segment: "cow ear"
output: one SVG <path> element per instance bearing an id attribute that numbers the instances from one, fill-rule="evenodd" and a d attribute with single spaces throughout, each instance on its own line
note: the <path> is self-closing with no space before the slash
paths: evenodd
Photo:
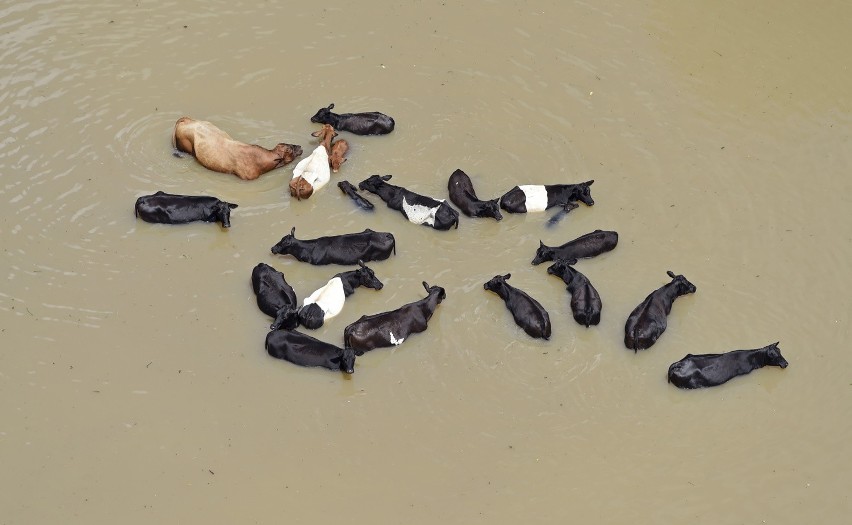
<path id="1" fill-rule="evenodd" d="M 294 226 L 291 230 L 290 235 L 293 236 L 294 236 L 295 231 L 295 227 Z"/>
<path id="2" fill-rule="evenodd" d="M 503 276 L 504 281 L 505 280 L 507 280 L 511 277 L 511 273 L 507 273 L 507 274 Z"/>
<path id="3" fill-rule="evenodd" d="M 392 175 L 383 175 L 385 176 L 381 176 L 380 178 L 385 181 L 390 180 L 392 177 Z"/>
<path id="4" fill-rule="evenodd" d="M 336 356 L 329 359 L 332 364 L 339 365 L 341 361 L 341 357 L 340 356 Z"/>
<path id="5" fill-rule="evenodd" d="M 544 248 L 544 245 L 542 241 L 540 239 L 540 248 Z"/>
<path id="6" fill-rule="evenodd" d="M 332 103 L 326 108 L 330 110 L 334 108 L 334 103 Z"/>
<path id="7" fill-rule="evenodd" d="M 365 268 L 365 264 L 364 264 L 363 260 L 359 259 L 357 262 L 357 263 L 361 268 Z"/>
<path id="8" fill-rule="evenodd" d="M 594 180 L 589 180 L 591 181 L 588 181 L 584 183 L 586 186 L 590 186 L 591 185 L 594 183 Z"/>
<path id="9" fill-rule="evenodd" d="M 426 281 L 423 281 L 422 284 L 428 293 L 429 289 L 429 286 Z"/>
<path id="10" fill-rule="evenodd" d="M 230 203 L 228 203 L 228 206 L 230 209 L 234 209 L 238 207 L 238 204 Z"/>
<path id="11" fill-rule="evenodd" d="M 667 271 L 667 275 L 672 278 L 674 278 L 677 276 L 671 271 Z"/>

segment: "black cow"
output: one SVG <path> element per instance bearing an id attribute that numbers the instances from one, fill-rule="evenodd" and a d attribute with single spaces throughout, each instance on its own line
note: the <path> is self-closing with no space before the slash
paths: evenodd
<path id="1" fill-rule="evenodd" d="M 197 221 L 214 222 L 221 222 L 222 226 L 226 228 L 230 227 L 230 210 L 238 207 L 237 204 L 229 203 L 210 196 L 191 196 L 170 194 L 159 191 L 154 194 L 139 197 L 135 204 L 135 216 L 149 223 L 179 224 Z"/>
<path id="2" fill-rule="evenodd" d="M 370 112 L 337 114 L 330 112 L 334 107 L 333 103 L 326 108 L 319 109 L 315 115 L 310 119 L 312 123 L 329 124 L 337 131 L 347 131 L 359 135 L 378 135 L 387 134 L 393 131 L 395 124 L 394 119 L 389 116 L 379 112 Z"/>
<path id="3" fill-rule="evenodd" d="M 672 281 L 652 292 L 632 311 L 627 320 L 625 327 L 625 346 L 636 351 L 650 348 L 664 332 L 667 326 L 667 316 L 670 312 L 674 301 L 679 296 L 695 292 L 697 288 L 682 275 L 676 275 L 668 270 L 667 275 L 672 278 Z"/>
<path id="4" fill-rule="evenodd" d="M 547 268 L 547 273 L 560 277 L 567 286 L 567 290 L 571 295 L 570 303 L 573 317 L 576 322 L 587 327 L 599 324 L 602 307 L 600 295 L 585 275 L 570 266 L 577 263 L 576 259 L 567 260 L 557 259 L 555 263 Z"/>
<path id="5" fill-rule="evenodd" d="M 367 210 L 373 210 L 374 206 L 371 202 L 361 195 L 357 193 L 357 188 L 348 181 L 346 180 L 342 180 L 336 185 L 347 195 L 361 208 Z"/>
<path id="6" fill-rule="evenodd" d="M 614 249 L 618 242 L 618 232 L 610 231 L 595 230 L 595 231 L 585 234 L 560 246 L 552 247 L 544 245 L 542 241 L 531 264 L 536 265 L 541 263 L 558 259 L 574 259 L 591 258 Z"/>
<path id="7" fill-rule="evenodd" d="M 759 349 L 745 350 L 736 350 L 721 354 L 708 354 L 696 355 L 688 354 L 682 359 L 674 363 L 669 367 L 667 376 L 669 382 L 680 388 L 691 389 L 709 387 L 720 385 L 737 376 L 748 374 L 754 370 L 767 366 L 777 366 L 783 369 L 787 367 L 788 363 L 781 354 L 777 342 Z"/>
<path id="8" fill-rule="evenodd" d="M 373 175 L 359 184 L 359 189 L 369 191 L 377 195 L 386 203 L 389 208 L 399 211 L 412 223 L 427 225 L 438 230 L 447 230 L 454 226 L 458 229 L 459 217 L 458 212 L 451 207 L 445 202 L 415 193 L 404 188 L 386 183 L 393 176 L 389 175 L 382 176 Z"/>
<path id="9" fill-rule="evenodd" d="M 449 198 L 464 214 L 470 217 L 490 217 L 499 221 L 503 218 L 499 208 L 499 199 L 494 199 L 485 201 L 481 200 L 477 197 L 470 179 L 468 175 L 460 169 L 456 169 L 450 176 L 448 183 Z"/>
<path id="10" fill-rule="evenodd" d="M 395 310 L 371 315 L 365 315 L 349 325 L 344 330 L 344 347 L 348 349 L 354 349 L 357 355 L 361 355 L 365 352 L 376 348 L 396 346 L 402 344 L 411 334 L 423 332 L 427 329 L 428 322 L 439 304 L 446 298 L 445 289 L 438 286 L 429 286 L 424 280 L 423 285 L 427 292 L 427 297 L 405 305 Z"/>
<path id="11" fill-rule="evenodd" d="M 501 297 L 514 318 L 515 323 L 519 326 L 530 336 L 536 338 L 549 339 L 551 335 L 551 324 L 548 312 L 544 309 L 540 303 L 523 291 L 508 284 L 506 280 L 510 278 L 511 274 L 507 274 L 503 276 L 497 275 L 484 284 L 484 289 L 494 292 Z"/>
<path id="12" fill-rule="evenodd" d="M 355 354 L 352 349 L 344 349 L 317 339 L 301 332 L 289 330 L 275 330 L 268 333 L 265 342 L 265 348 L 270 356 L 288 361 L 301 366 L 312 367 L 322 367 L 334 370 L 340 370 L 348 374 L 354 373 Z"/>
<path id="13" fill-rule="evenodd" d="M 589 206 L 595 205 L 591 196 L 590 187 L 595 181 L 591 180 L 577 184 L 539 185 L 526 185 L 516 186 L 503 195 L 500 199 L 500 206 L 509 213 L 519 213 L 540 212 L 555 206 L 560 206 L 571 209 L 575 207 L 574 202 L 579 201 Z"/>
<path id="14" fill-rule="evenodd" d="M 340 313 L 346 298 L 352 294 L 358 286 L 362 286 L 378 290 L 382 290 L 383 284 L 375 275 L 374 271 L 359 261 L 359 269 L 338 273 L 323 286 L 314 292 L 304 300 L 303 307 L 298 310 L 299 323 L 310 329 L 316 329 L 322 326 L 325 320 L 333 318 Z"/>
<path id="15" fill-rule="evenodd" d="M 278 255 L 291 255 L 300 261 L 316 265 L 336 264 L 341 265 L 354 265 L 361 261 L 366 262 L 388 259 L 393 251 L 395 255 L 395 238 L 390 232 L 376 232 L 370 229 L 366 229 L 360 233 L 356 233 L 321 237 L 310 240 L 299 240 L 295 238 L 295 226 L 290 233 L 282 238 L 278 243 L 271 248 L 272 253 Z"/>
<path id="16" fill-rule="evenodd" d="M 251 277 L 252 285 L 258 306 L 261 311 L 274 318 L 274 321 L 270 327 L 271 331 L 281 328 L 292 329 L 298 326 L 298 307 L 296 295 L 293 289 L 287 282 L 283 274 L 266 263 L 259 263 L 253 268 Z"/>

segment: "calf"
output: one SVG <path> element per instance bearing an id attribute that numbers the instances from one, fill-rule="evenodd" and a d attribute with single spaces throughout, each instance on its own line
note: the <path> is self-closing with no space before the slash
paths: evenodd
<path id="1" fill-rule="evenodd" d="M 506 280 L 510 278 L 511 274 L 507 274 L 503 276 L 498 275 L 484 284 L 484 289 L 494 292 L 502 299 L 514 318 L 515 323 L 519 326 L 530 336 L 536 338 L 549 339 L 551 335 L 551 323 L 548 313 L 540 303 L 523 291 L 508 284 Z"/>
<path id="2" fill-rule="evenodd" d="M 777 342 L 759 349 L 747 350 L 736 350 L 721 354 L 706 354 L 698 355 L 688 354 L 682 359 L 672 364 L 667 371 L 668 382 L 679 388 L 691 389 L 718 386 L 737 376 L 748 374 L 754 370 L 767 366 L 777 366 L 783 369 L 787 367 L 788 363 L 781 354 Z"/>
<path id="3" fill-rule="evenodd" d="M 298 309 L 297 300 L 294 290 L 287 282 L 283 274 L 267 264 L 259 263 L 252 271 L 251 280 L 258 307 L 261 311 L 274 318 L 274 321 L 270 327 L 272 331 L 280 328 L 291 329 L 296 328 L 299 322 L 297 314 Z"/>
<path id="4" fill-rule="evenodd" d="M 238 207 L 237 204 L 229 203 L 210 196 L 197 196 L 175 195 L 159 191 L 152 195 L 141 196 L 137 199 L 134 207 L 136 216 L 144 221 L 152 223 L 179 224 L 197 221 L 212 222 L 220 222 L 224 228 L 230 228 L 230 210 Z"/>
<path id="5" fill-rule="evenodd" d="M 196 120 L 189 117 L 182 117 L 176 122 L 173 137 L 173 143 L 176 149 L 193 155 L 200 164 L 213 171 L 233 174 L 244 180 L 254 180 L 264 173 L 283 166 L 302 154 L 302 148 L 297 145 L 279 143 L 271 150 L 255 145 L 246 144 L 232 139 L 228 134 L 209 122 Z"/>
<path id="6" fill-rule="evenodd" d="M 294 167 L 292 178 L 289 184 L 290 194 L 299 200 L 309 198 L 313 192 L 322 188 L 330 181 L 330 174 L 329 159 L 324 145 L 319 144 L 309 156 L 303 159 Z"/>
<path id="7" fill-rule="evenodd" d="M 362 286 L 380 291 L 383 286 L 382 282 L 375 277 L 374 271 L 359 261 L 359 269 L 337 274 L 324 285 L 305 299 L 302 307 L 298 312 L 299 323 L 310 329 L 316 329 L 322 326 L 325 320 L 330 319 L 339 314 L 342 309 L 345 299 L 354 292 L 357 287 Z"/>
<path id="8" fill-rule="evenodd" d="M 380 112 L 349 113 L 341 114 L 337 114 L 330 112 L 334 107 L 333 103 L 326 108 L 321 108 L 317 112 L 310 120 L 314 123 L 329 124 L 339 131 L 347 131 L 359 135 L 378 135 L 387 134 L 393 131 L 395 124 L 394 119 Z"/>
<path id="9" fill-rule="evenodd" d="M 544 245 L 542 241 L 531 263 L 536 266 L 541 263 L 558 259 L 572 259 L 591 258 L 614 249 L 618 242 L 618 232 L 596 230 L 579 237 L 560 246 L 552 247 Z"/>
<path id="10" fill-rule="evenodd" d="M 356 203 L 360 207 L 365 210 L 373 210 L 374 206 L 371 202 L 359 194 L 357 192 L 357 188 L 346 180 L 338 182 L 338 187 Z"/>
<path id="11" fill-rule="evenodd" d="M 470 179 L 466 173 L 460 169 L 456 169 L 450 176 L 448 183 L 449 198 L 464 214 L 470 217 L 490 217 L 499 221 L 503 218 L 499 208 L 499 199 L 494 199 L 486 201 L 481 200 L 477 197 Z"/>
<path id="12" fill-rule="evenodd" d="M 269 355 L 276 358 L 285 360 L 298 365 L 308 367 L 323 367 L 332 370 L 339 370 L 347 374 L 354 374 L 355 352 L 351 349 L 344 349 L 317 339 L 301 332 L 288 330 L 273 330 L 266 335 L 265 347 Z"/>
<path id="13" fill-rule="evenodd" d="M 331 146 L 331 151 L 329 161 L 331 166 L 332 172 L 337 173 L 343 163 L 347 160 L 345 156 L 349 148 L 348 142 L 342 138 L 334 142 Z"/>
<path id="14" fill-rule="evenodd" d="M 672 278 L 671 282 L 650 293 L 630 314 L 625 325 L 625 346 L 636 351 L 650 348 L 667 328 L 667 316 L 670 312 L 674 301 L 679 296 L 695 292 L 697 288 L 682 275 L 676 275 L 668 270 L 667 275 Z"/>
<path id="15" fill-rule="evenodd" d="M 324 146 L 328 155 L 331 156 L 331 144 L 333 139 L 338 135 L 332 126 L 328 124 L 324 124 L 321 129 L 311 134 L 314 137 L 319 138 L 320 144 Z"/>
<path id="16" fill-rule="evenodd" d="M 516 186 L 503 195 L 500 199 L 500 206 L 509 213 L 521 213 L 540 212 L 555 206 L 574 208 L 570 204 L 579 201 L 589 206 L 595 205 L 591 196 L 590 187 L 595 181 L 592 180 L 578 184 L 538 185 L 528 185 Z"/>
<path id="17" fill-rule="evenodd" d="M 295 226 L 290 233 L 282 238 L 278 243 L 271 248 L 272 253 L 278 255 L 291 255 L 300 261 L 316 265 L 336 264 L 341 265 L 354 265 L 361 261 L 367 262 L 387 259 L 395 249 L 395 240 L 393 234 L 386 232 L 375 232 L 369 228 L 360 233 L 356 233 L 321 237 L 310 240 L 299 240 L 295 238 Z"/>
<path id="18" fill-rule="evenodd" d="M 411 334 L 422 332 L 427 329 L 428 322 L 439 304 L 446 298 L 445 289 L 437 286 L 429 286 L 424 280 L 423 285 L 427 292 L 427 296 L 420 300 L 405 305 L 395 310 L 362 317 L 348 326 L 344 330 L 344 347 L 348 349 L 354 349 L 356 355 L 361 355 L 365 352 L 376 348 L 396 346 L 402 344 Z"/>
<path id="19" fill-rule="evenodd" d="M 373 175 L 359 184 L 359 189 L 369 191 L 377 195 L 386 203 L 389 208 L 399 211 L 411 222 L 415 224 L 424 224 L 438 230 L 447 230 L 454 226 L 458 229 L 458 212 L 444 202 L 412 192 L 404 188 L 386 183 L 392 175 L 379 176 Z"/>
<path id="20" fill-rule="evenodd" d="M 577 263 L 577 259 L 566 260 L 557 258 L 556 263 L 547 268 L 547 273 L 560 277 L 567 286 L 567 290 L 571 295 L 570 304 L 574 320 L 578 323 L 587 327 L 599 324 L 602 307 L 602 302 L 599 294 L 585 275 L 570 266 Z"/>

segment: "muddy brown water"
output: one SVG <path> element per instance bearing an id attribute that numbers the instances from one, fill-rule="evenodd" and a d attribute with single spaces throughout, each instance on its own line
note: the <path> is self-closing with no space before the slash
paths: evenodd
<path id="1" fill-rule="evenodd" d="M 845 523 L 852 509 L 850 318 L 852 76 L 848 64 L 852 7 L 848 2 L 633 2 L 324 2 L 318 3 L 140 2 L 8 2 L 1 6 L 0 185 L 3 284 L 0 288 L 0 523 L 554 523 Z M 408 223 L 373 197 L 374 213 L 359 212 L 332 184 L 302 203 L 291 201 L 286 190 L 292 164 L 249 183 L 207 171 L 190 158 L 172 157 L 169 133 L 182 114 L 212 121 L 238 139 L 268 146 L 283 141 L 313 148 L 311 114 L 333 101 L 339 111 L 382 111 L 396 118 L 397 128 L 389 137 L 350 137 L 349 160 L 332 182 L 393 173 L 395 183 L 444 199 L 449 173 L 462 167 L 483 199 L 495 197 L 517 184 L 594 181 L 595 207 L 579 207 L 554 228 L 544 227 L 550 212 L 491 221 L 462 218 L 460 228 L 444 233 Z M 396 348 L 359 357 L 353 377 L 273 360 L 262 347 L 269 319 L 256 308 L 248 277 L 258 261 L 275 265 L 303 298 L 343 267 L 312 267 L 268 251 L 292 227 L 304 238 L 369 229 L 394 232 L 399 253 L 372 266 L 386 287 L 380 291 L 359 289 L 315 336 L 340 344 L 343 328 L 362 314 L 391 309 L 424 296 L 421 281 L 446 287 L 447 297 L 425 331 Z M 572 321 L 565 287 L 530 261 L 540 240 L 556 245 L 599 227 L 620 232 L 616 250 L 579 264 L 605 302 L 601 325 L 586 330 Z M 665 383 L 665 369 L 683 355 L 759 347 L 778 340 L 790 367 L 761 370 L 712 390 L 680 391 Z M 230 231 L 210 224 L 155 226 L 133 218 L 134 199 L 156 191 L 215 195 L 238 204 Z M 633 355 L 622 344 L 625 317 L 646 294 L 667 281 L 666 270 L 687 275 L 699 291 L 674 303 L 668 330 L 651 350 Z M 481 288 L 491 276 L 512 272 L 511 281 L 545 304 L 554 322 L 551 341 L 532 340 L 515 326 L 500 299 Z"/>

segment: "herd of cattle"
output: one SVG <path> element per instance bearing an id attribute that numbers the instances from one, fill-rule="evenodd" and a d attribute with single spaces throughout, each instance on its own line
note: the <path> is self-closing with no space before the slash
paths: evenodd
<path id="1" fill-rule="evenodd" d="M 345 327 L 342 347 L 316 339 L 296 328 L 317 329 L 341 311 L 346 298 L 360 286 L 380 290 L 383 285 L 366 263 L 388 259 L 395 251 L 394 234 L 369 230 L 305 240 L 295 238 L 295 228 L 270 249 L 272 253 L 314 265 L 357 265 L 357 269 L 338 273 L 299 304 L 295 293 L 281 272 L 262 262 L 252 270 L 251 281 L 259 309 L 273 319 L 264 345 L 271 356 L 304 366 L 318 366 L 354 374 L 355 358 L 370 350 L 402 344 L 412 334 L 425 331 L 433 313 L 446 296 L 444 288 L 423 283 L 426 297 L 390 311 L 364 316 Z M 237 141 L 211 123 L 183 117 L 176 122 L 173 141 L 176 151 L 188 153 L 209 169 L 249 180 L 289 163 L 302 154 L 301 146 L 281 143 L 270 149 Z M 321 142 L 311 154 L 296 165 L 290 184 L 291 196 L 305 200 L 330 181 L 330 171 L 338 171 L 349 148 L 347 140 L 335 140 L 340 130 L 359 135 L 380 135 L 394 131 L 394 119 L 379 112 L 335 114 L 333 104 L 319 110 L 310 120 L 324 126 L 312 135 Z M 561 208 L 549 221 L 555 222 L 582 203 L 592 207 L 591 183 L 516 186 L 500 197 L 489 200 L 478 199 L 469 176 L 459 169 L 452 173 L 448 182 L 449 200 L 468 217 L 502 219 L 501 209 L 509 213 L 528 213 Z M 547 272 L 562 279 L 570 296 L 571 315 L 578 324 L 587 327 L 600 323 L 602 299 L 587 277 L 573 267 L 579 259 L 591 258 L 614 249 L 619 241 L 617 232 L 596 230 L 558 246 L 540 245 L 531 264 L 553 261 Z M 668 367 L 668 381 L 679 388 L 699 388 L 719 385 L 764 366 L 788 366 L 776 343 L 757 349 L 687 356 Z M 343 179 L 337 186 L 361 208 L 372 209 L 374 205 L 358 191 L 373 193 L 412 223 L 442 230 L 459 227 L 459 213 L 443 199 L 435 199 L 389 183 L 391 176 L 371 175 L 356 187 Z M 667 329 L 667 317 L 677 296 L 694 293 L 697 288 L 682 275 L 667 272 L 672 281 L 650 293 L 629 315 L 625 325 L 624 346 L 635 351 L 649 349 Z M 238 206 L 209 196 L 172 195 L 161 191 L 136 199 L 135 215 L 147 222 L 174 224 L 197 221 L 220 222 L 224 228 L 230 227 L 230 211 Z M 501 297 L 517 325 L 533 338 L 550 339 L 552 325 L 547 311 L 532 296 L 508 283 L 511 274 L 493 276 L 483 287 Z"/>

